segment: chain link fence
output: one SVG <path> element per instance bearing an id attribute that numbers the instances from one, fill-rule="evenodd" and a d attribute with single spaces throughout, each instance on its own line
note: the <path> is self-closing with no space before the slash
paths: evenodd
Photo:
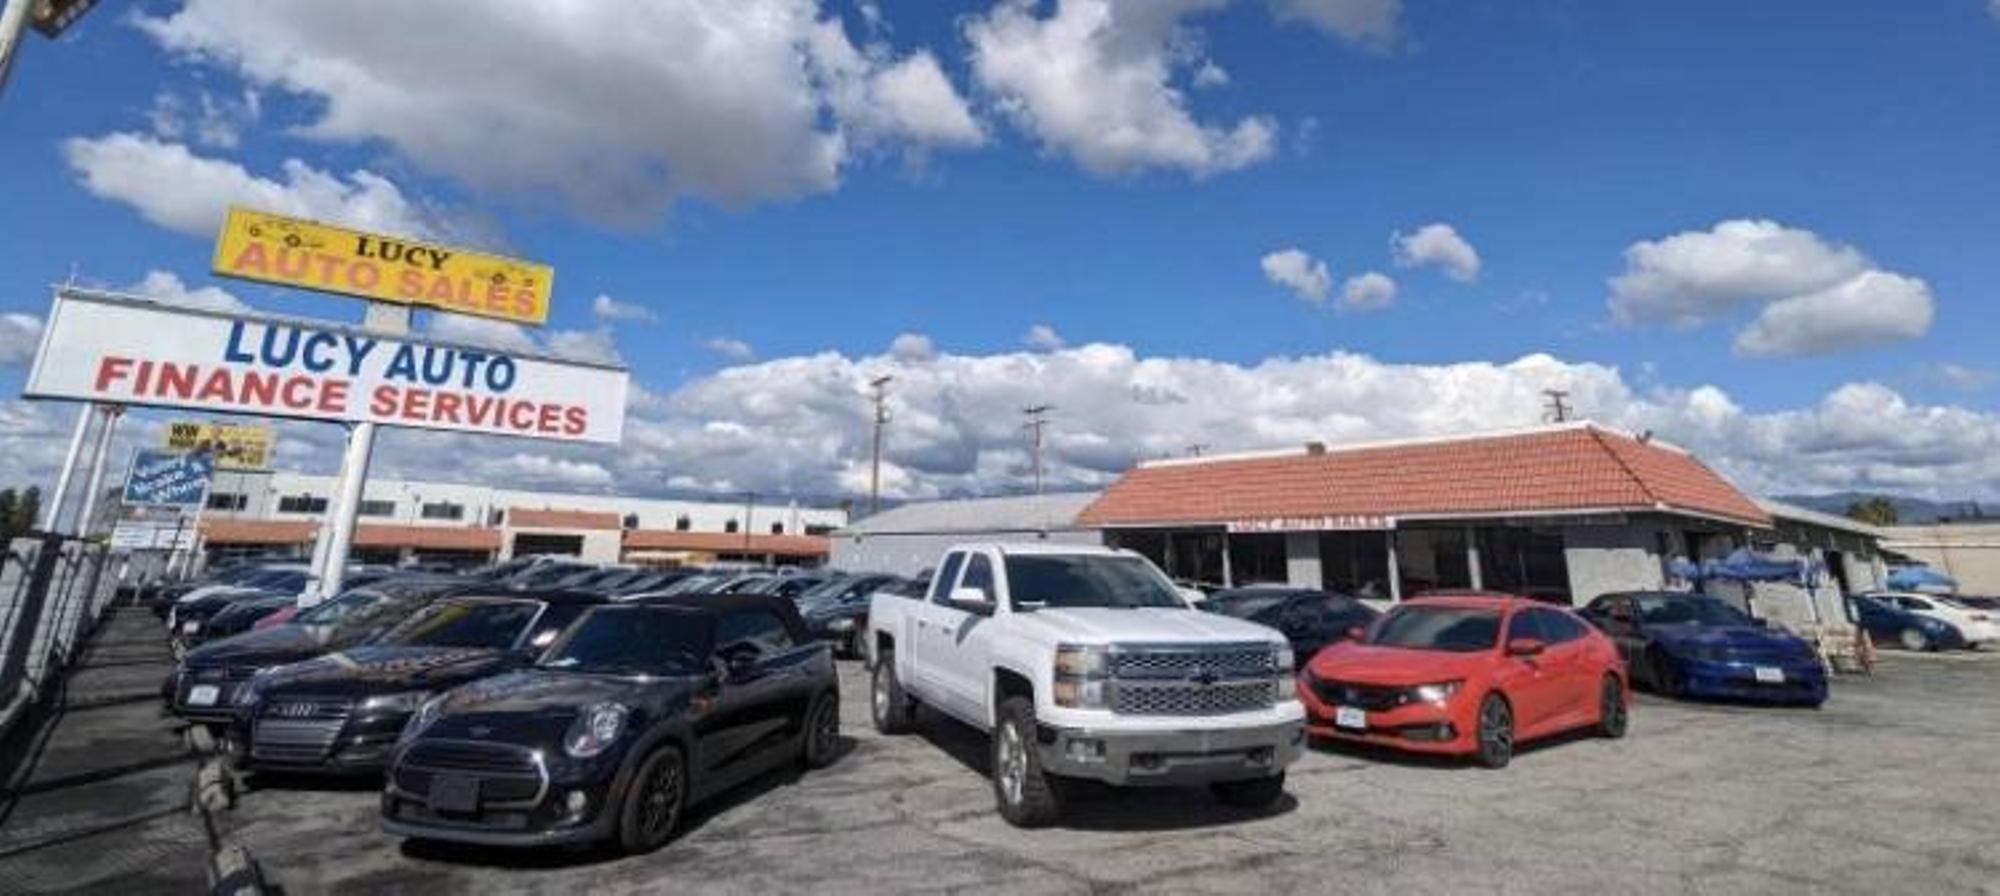
<path id="1" fill-rule="evenodd" d="M 37 535 L 13 539 L 0 558 L 0 738 L 4 738 L 28 710 L 53 693 L 52 687 L 77 656 L 80 647 L 118 595 L 122 579 L 136 572 L 124 554 L 114 555 L 105 544 L 67 536 Z"/>

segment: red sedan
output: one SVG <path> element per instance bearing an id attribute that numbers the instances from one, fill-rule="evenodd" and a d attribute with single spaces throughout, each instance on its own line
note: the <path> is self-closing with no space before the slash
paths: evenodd
<path id="1" fill-rule="evenodd" d="M 1471 756 L 1490 769 L 1506 766 L 1517 743 L 1589 726 L 1605 737 L 1621 737 L 1626 729 L 1628 680 L 1616 647 L 1606 636 L 1566 610 L 1521 598 L 1496 594 L 1457 594 L 1403 603 L 1381 618 L 1358 640 L 1338 643 L 1316 654 L 1299 675 L 1296 688 L 1309 713 L 1307 730 L 1312 736 L 1427 753 Z"/>

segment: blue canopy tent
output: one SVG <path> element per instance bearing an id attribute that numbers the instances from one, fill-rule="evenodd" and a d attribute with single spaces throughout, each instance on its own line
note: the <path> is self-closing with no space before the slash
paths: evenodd
<path id="1" fill-rule="evenodd" d="M 1955 580 L 1930 567 L 1924 566 L 1906 566 L 1891 570 L 1887 578 L 1886 585 L 1890 590 L 1909 591 L 1940 590 L 1955 591 L 1959 585 Z"/>
<path id="2" fill-rule="evenodd" d="M 1678 558 L 1669 564 L 1669 574 L 1696 583 L 1706 580 L 1722 580 L 1746 583 L 1775 582 L 1794 585 L 1806 591 L 1808 608 L 1816 625 L 1822 622 L 1817 601 L 1816 589 L 1825 581 L 1826 569 L 1822 562 L 1812 557 L 1778 557 L 1758 554 L 1746 548 L 1739 548 L 1724 558 L 1704 560 L 1698 565 Z"/>

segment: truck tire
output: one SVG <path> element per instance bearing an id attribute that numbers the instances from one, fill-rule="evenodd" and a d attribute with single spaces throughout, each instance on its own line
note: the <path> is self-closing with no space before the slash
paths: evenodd
<path id="1" fill-rule="evenodd" d="M 872 674 L 870 701 L 873 723 L 878 732 L 885 735 L 905 734 L 913 728 L 914 702 L 906 693 L 896 676 L 893 651 L 885 649 L 881 651 Z"/>
<path id="2" fill-rule="evenodd" d="M 1274 776 L 1238 781 L 1215 782 L 1210 785 L 1211 792 L 1218 801 L 1230 806 L 1251 809 L 1267 809 L 1284 794 L 1285 774 L 1281 772 Z"/>
<path id="3" fill-rule="evenodd" d="M 1036 745 L 1036 724 L 1033 704 L 1029 698 L 1017 696 L 1006 699 L 999 708 L 999 718 L 992 735 L 992 774 L 997 806 L 1002 818 L 1015 827 L 1026 828 L 1044 827 L 1056 821 L 1063 812 L 1059 784 L 1043 771 Z"/>

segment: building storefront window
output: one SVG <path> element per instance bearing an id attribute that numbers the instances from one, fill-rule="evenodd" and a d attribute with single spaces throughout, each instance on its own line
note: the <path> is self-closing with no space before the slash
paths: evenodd
<path id="1" fill-rule="evenodd" d="M 1560 531 L 1520 527 L 1487 527 L 1476 530 L 1483 588 L 1512 594 L 1569 602 L 1571 597 L 1564 539 Z"/>
<path id="2" fill-rule="evenodd" d="M 1355 531 L 1351 532 L 1323 532 L 1318 534 L 1322 586 L 1325 590 L 1357 597 L 1386 599 L 1390 597 L 1388 561 L 1388 533 L 1377 531 Z"/>
<path id="3" fill-rule="evenodd" d="M 1237 587 L 1258 584 L 1284 584 L 1288 582 L 1285 536 L 1281 534 L 1232 534 L 1228 539 L 1230 563 L 1231 584 Z"/>
<path id="4" fill-rule="evenodd" d="M 1402 596 L 1407 597 L 1439 589 L 1463 589 L 1472 587 L 1471 571 L 1467 551 L 1466 530 L 1462 527 L 1444 528 L 1414 528 L 1400 529 L 1396 532 L 1398 568 Z"/>

